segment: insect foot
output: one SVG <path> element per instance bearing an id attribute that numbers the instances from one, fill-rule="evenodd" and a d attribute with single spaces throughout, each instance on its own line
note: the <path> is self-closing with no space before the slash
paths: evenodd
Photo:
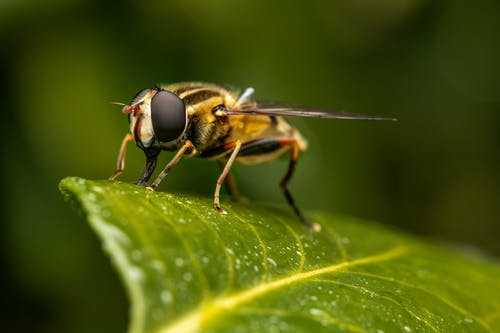
<path id="1" fill-rule="evenodd" d="M 214 205 L 215 209 L 222 215 L 227 215 L 228 213 L 219 206 L 218 205 Z"/>
<path id="2" fill-rule="evenodd" d="M 312 231 L 315 232 L 320 232 L 321 230 L 321 225 L 317 223 L 311 223 L 311 225 L 310 226 Z"/>
<path id="3" fill-rule="evenodd" d="M 156 189 L 151 186 L 147 186 L 146 189 L 152 192 L 156 191 L 154 190 Z"/>

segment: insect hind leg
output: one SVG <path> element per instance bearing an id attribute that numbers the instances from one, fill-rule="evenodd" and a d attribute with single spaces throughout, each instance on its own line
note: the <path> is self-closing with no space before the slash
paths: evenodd
<path id="1" fill-rule="evenodd" d="M 299 146 L 297 142 L 294 138 L 280 138 L 279 143 L 283 146 L 291 146 L 291 156 L 289 165 L 287 171 L 285 175 L 280 182 L 279 186 L 287 201 L 289 205 L 290 205 L 301 222 L 306 225 L 314 231 L 320 231 L 321 227 L 319 224 L 308 221 L 304 216 L 301 211 L 296 204 L 287 186 L 292 176 L 293 176 L 298 159 L 299 155 Z"/>

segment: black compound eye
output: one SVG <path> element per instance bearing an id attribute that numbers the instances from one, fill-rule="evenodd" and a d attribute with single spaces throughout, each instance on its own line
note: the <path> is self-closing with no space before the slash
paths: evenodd
<path id="1" fill-rule="evenodd" d="M 187 116 L 184 103 L 182 101 L 177 95 L 168 91 L 160 91 L 155 94 L 151 100 L 151 116 L 154 133 L 159 141 L 164 142 L 170 142 L 180 137 L 183 133 L 185 129 L 187 121 Z"/>
<path id="2" fill-rule="evenodd" d="M 136 94 L 132 100 L 131 105 L 133 105 L 135 104 L 145 96 L 148 92 L 152 90 L 153 89 L 147 88 L 140 91 Z"/>

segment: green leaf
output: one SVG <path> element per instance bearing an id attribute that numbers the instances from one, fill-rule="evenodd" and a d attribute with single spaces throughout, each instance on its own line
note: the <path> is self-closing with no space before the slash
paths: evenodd
<path id="1" fill-rule="evenodd" d="M 225 199 L 222 204 L 229 214 L 221 217 L 213 208 L 212 199 L 150 191 L 134 185 L 108 181 L 90 181 L 78 178 L 68 178 L 61 181 L 60 187 L 65 196 L 80 207 L 99 236 L 125 284 L 131 301 L 131 332 L 385 332 L 500 332 L 500 266 L 495 262 L 435 246 L 377 224 L 325 214 L 307 214 L 311 219 L 322 225 L 322 232 L 312 232 L 298 222 L 288 209 L 276 209 L 254 204 L 234 204 Z"/>

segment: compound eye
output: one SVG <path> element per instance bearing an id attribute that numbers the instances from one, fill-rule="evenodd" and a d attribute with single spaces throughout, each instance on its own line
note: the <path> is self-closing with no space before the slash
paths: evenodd
<path id="1" fill-rule="evenodd" d="M 154 133 L 160 142 L 170 142 L 180 137 L 184 132 L 187 122 L 187 115 L 184 104 L 180 98 L 175 94 L 168 91 L 160 91 L 155 94 L 151 100 L 151 116 Z"/>
<path id="2" fill-rule="evenodd" d="M 152 90 L 153 89 L 147 88 L 138 92 L 134 97 L 131 102 L 131 105 L 133 105 L 135 104 L 145 96 L 148 92 Z"/>

